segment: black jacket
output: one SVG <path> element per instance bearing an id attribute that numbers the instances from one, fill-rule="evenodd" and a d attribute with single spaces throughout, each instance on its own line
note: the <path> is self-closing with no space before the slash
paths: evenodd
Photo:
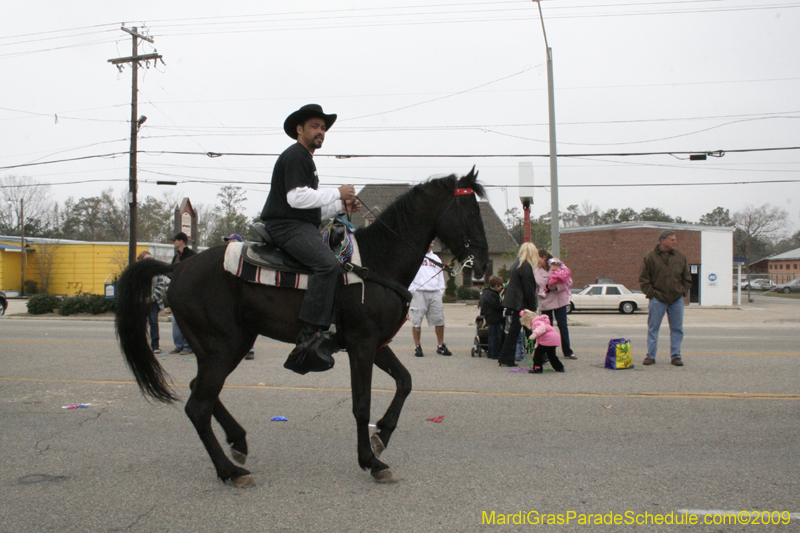
<path id="1" fill-rule="evenodd" d="M 183 253 L 176 252 L 173 258 L 172 262 L 173 264 L 179 262 L 183 261 L 196 254 L 196 252 L 187 246 L 184 248 Z"/>
<path id="2" fill-rule="evenodd" d="M 517 311 L 528 309 L 533 311 L 537 309 L 536 284 L 533 271 L 530 263 L 526 262 L 520 265 L 519 257 L 511 266 L 509 274 L 509 280 L 503 300 L 502 305 L 505 308 Z"/>
<path id="3" fill-rule="evenodd" d="M 503 324 L 503 309 L 500 297 L 499 292 L 489 287 L 485 287 L 481 293 L 479 305 L 481 314 L 485 319 L 488 324 Z"/>

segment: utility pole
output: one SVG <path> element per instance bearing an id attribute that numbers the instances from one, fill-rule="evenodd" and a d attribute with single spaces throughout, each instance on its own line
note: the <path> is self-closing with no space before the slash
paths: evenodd
<path id="1" fill-rule="evenodd" d="M 551 197 L 551 253 L 557 257 L 561 257 L 560 245 L 558 187 L 557 164 L 556 130 L 555 115 L 554 90 L 552 55 L 552 50 L 548 45 L 542 13 L 540 1 L 535 0 L 538 6 L 546 48 L 547 56 L 548 105 L 549 111 L 549 132 L 550 154 L 550 175 Z"/>
<path id="2" fill-rule="evenodd" d="M 20 224 L 21 246 L 21 283 L 20 296 L 24 296 L 25 270 L 25 265 L 26 259 L 25 248 L 24 225 L 24 199 L 20 197 Z"/>
<path id="3" fill-rule="evenodd" d="M 139 34 L 136 27 L 129 29 L 122 26 L 121 30 L 132 35 L 132 53 L 130 57 L 111 59 L 107 60 L 122 70 L 121 64 L 130 63 L 132 67 L 131 129 L 129 176 L 129 193 L 128 198 L 130 209 L 130 215 L 129 264 L 136 262 L 138 204 L 137 195 L 137 140 L 139 127 L 147 117 L 137 118 L 138 112 L 138 66 L 140 61 L 157 60 L 163 57 L 157 53 L 138 55 L 138 38 L 153 43 L 152 38 Z"/>

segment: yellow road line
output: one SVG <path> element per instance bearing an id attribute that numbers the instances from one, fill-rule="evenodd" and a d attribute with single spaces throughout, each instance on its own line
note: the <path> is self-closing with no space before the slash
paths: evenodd
<path id="1" fill-rule="evenodd" d="M 683 351 L 682 355 L 736 355 L 759 356 L 800 356 L 800 352 L 713 352 L 699 351 L 691 352 Z M 44 344 L 78 344 L 83 345 L 100 344 L 105 345 L 112 344 L 116 345 L 117 341 L 67 341 L 45 340 L 31 340 L 27 339 L 21 340 L 0 339 L 0 343 Z M 577 351 L 574 353 L 585 357 L 596 356 L 599 358 L 604 356 L 605 354 L 598 352 Z M 285 348 L 289 344 L 258 344 L 254 348 Z M 413 351 L 413 346 L 395 346 L 395 350 L 404 350 Z M 469 352 L 471 348 L 460 349 L 458 348 L 450 348 L 454 352 Z M 647 353 L 644 351 L 638 351 L 632 350 L 631 354 L 642 355 Z M 172 346 L 170 343 L 165 346 Z"/>
<path id="2" fill-rule="evenodd" d="M 609 398 L 643 398 L 666 399 L 723 399 L 746 400 L 767 400 L 796 401 L 800 400 L 800 394 L 748 393 L 702 392 L 646 392 L 622 394 L 618 393 L 579 393 L 543 392 L 478 391 L 426 390 L 414 390 L 413 394 L 440 394 L 463 395 L 504 396 L 527 396 Z M 1 381 L 64 383 L 130 385 L 137 385 L 132 381 L 71 379 L 0 377 Z M 295 391 L 344 392 L 350 392 L 351 388 L 329 387 L 304 387 L 256 385 L 244 385 L 228 384 L 226 388 L 243 389 Z M 383 389 L 372 389 L 377 392 L 394 394 L 395 390 Z M 172 386 L 178 388 L 183 387 L 188 388 L 188 383 L 172 383 Z"/>

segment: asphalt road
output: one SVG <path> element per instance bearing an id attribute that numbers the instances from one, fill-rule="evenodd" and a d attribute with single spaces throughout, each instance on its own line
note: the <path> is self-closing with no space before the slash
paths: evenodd
<path id="1" fill-rule="evenodd" d="M 238 531 L 322 532 L 623 531 L 800 531 L 800 370 L 800 300 L 751 304 L 746 310 L 688 310 L 683 368 L 672 367 L 663 355 L 655 366 L 643 367 L 646 315 L 623 316 L 617 313 L 572 315 L 571 332 L 579 361 L 566 361 L 566 374 L 511 372 L 486 359 L 469 357 L 475 331 L 470 322 L 476 311 L 465 306 L 448 306 L 446 341 L 454 356 L 435 356 L 432 330 L 423 328 L 424 358 L 414 358 L 409 328 L 405 327 L 392 345 L 413 376 L 415 385 L 384 459 L 400 479 L 395 485 L 380 485 L 358 467 L 346 358 L 339 354 L 337 366 L 327 373 L 299 376 L 281 368 L 289 346 L 259 337 L 255 361 L 244 361 L 228 381 L 222 400 L 248 431 L 250 451 L 247 465 L 258 481 L 255 489 L 236 489 L 218 482 L 210 461 L 181 406 L 152 405 L 141 396 L 119 353 L 111 321 L 0 317 L 0 442 L 3 458 L 0 479 L 0 532 L 205 532 Z M 791 512 L 791 523 L 777 526 L 702 525 L 705 514 L 697 514 L 700 525 L 579 525 L 580 514 L 618 515 L 622 521 L 665 515 L 685 520 L 685 512 Z M 636 368 L 624 371 L 603 370 L 605 347 L 615 337 L 631 338 Z M 196 365 L 189 356 L 170 355 L 160 359 L 184 399 Z M 374 422 L 388 406 L 394 382 L 376 370 L 372 407 Z M 577 514 L 568 525 L 501 525 L 503 518 L 535 520 L 536 513 Z M 662 328 L 661 346 L 668 346 L 667 325 Z M 85 409 L 62 409 L 78 403 L 92 403 Z M 162 324 L 162 337 L 169 336 L 169 324 Z M 276 415 L 286 416 L 287 422 L 269 421 Z M 425 421 L 443 415 L 442 423 Z"/>

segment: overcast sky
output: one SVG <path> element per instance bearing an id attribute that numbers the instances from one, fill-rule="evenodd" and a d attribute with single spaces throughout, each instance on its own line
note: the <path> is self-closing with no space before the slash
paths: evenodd
<path id="1" fill-rule="evenodd" d="M 53 200 L 93 196 L 112 186 L 119 197 L 127 189 L 132 69 L 119 70 L 106 60 L 131 55 L 131 36 L 119 28 L 135 26 L 155 40 L 138 48 L 141 54 L 158 51 L 164 61 L 139 71 L 139 114 L 149 117 L 139 133 L 139 199 L 168 192 L 211 206 L 221 185 L 234 184 L 247 190 L 247 215 L 256 216 L 265 201 L 275 157 L 293 142 L 281 130 L 286 115 L 312 101 L 340 117 L 315 156 L 322 184 L 416 183 L 438 174 L 465 173 L 476 164 L 497 214 L 519 205 L 519 162 L 531 162 L 534 168 L 534 218 L 550 210 L 547 80 L 545 41 L 535 1 L 370 0 L 135 2 L 83 1 L 79 5 L 48 0 L 6 1 L 0 21 L 0 168 L 0 178 L 25 175 L 50 185 Z M 554 62 L 558 155 L 558 168 L 560 207 L 589 202 L 600 209 L 656 207 L 692 222 L 720 205 L 732 211 L 769 202 L 788 211 L 793 231 L 800 228 L 800 150 L 735 151 L 800 147 L 800 2 L 785 0 L 542 0 L 544 23 Z M 688 162 L 688 154 L 722 150 L 724 157 Z M 157 186 L 156 180 L 178 180 L 178 187 Z M 246 154 L 208 158 L 207 152 Z M 385 156 L 341 159 L 336 155 Z M 70 162 L 53 161 L 111 154 Z M 602 155 L 655 153 L 660 155 Z"/>

